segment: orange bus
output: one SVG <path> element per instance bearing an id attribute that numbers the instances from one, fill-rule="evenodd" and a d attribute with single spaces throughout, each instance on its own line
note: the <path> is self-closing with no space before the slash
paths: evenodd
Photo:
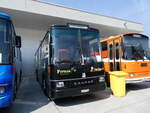
<path id="1" fill-rule="evenodd" d="M 132 83 L 145 81 L 149 81 L 150 79 L 150 63 L 149 44 L 149 37 L 145 35 L 137 33 L 126 33 L 128 34 L 123 34 L 115 36 L 112 36 L 106 39 L 101 40 L 102 49 L 102 53 L 104 64 L 105 69 L 107 77 L 106 75 L 106 79 L 108 83 L 109 81 L 109 76 L 108 72 L 111 71 L 123 71 L 128 73 L 130 75 L 126 76 L 126 83 Z"/>

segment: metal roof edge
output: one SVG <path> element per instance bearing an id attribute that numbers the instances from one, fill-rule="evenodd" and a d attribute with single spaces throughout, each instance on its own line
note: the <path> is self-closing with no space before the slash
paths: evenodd
<path id="1" fill-rule="evenodd" d="M 100 14 L 94 13 L 95 12 L 90 12 L 78 9 L 68 7 L 61 5 L 56 4 L 43 1 L 39 0 L 31 0 L 37 2 L 51 5 L 63 8 L 74 10 L 82 12 L 89 14 L 93 14 L 94 15 L 106 17 L 119 20 L 133 23 L 143 25 L 142 23 L 138 22 L 136 22 L 128 20 L 115 17 L 108 16 Z"/>

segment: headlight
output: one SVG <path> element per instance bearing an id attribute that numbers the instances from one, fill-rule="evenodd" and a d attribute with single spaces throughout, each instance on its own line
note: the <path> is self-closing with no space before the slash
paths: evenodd
<path id="1" fill-rule="evenodd" d="M 99 82 L 104 82 L 105 80 L 105 78 L 103 77 L 99 77 Z"/>
<path id="2" fill-rule="evenodd" d="M 56 87 L 59 88 L 64 87 L 64 82 L 56 82 Z"/>
<path id="3" fill-rule="evenodd" d="M 135 75 L 133 73 L 128 75 L 131 77 L 134 77 Z"/>
<path id="4" fill-rule="evenodd" d="M 0 94 L 3 94 L 5 91 L 4 87 L 0 87 Z"/>

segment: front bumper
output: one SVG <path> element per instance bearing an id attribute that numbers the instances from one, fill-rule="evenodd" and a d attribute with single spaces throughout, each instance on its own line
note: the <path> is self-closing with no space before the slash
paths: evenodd
<path id="1" fill-rule="evenodd" d="M 0 96 L 0 108 L 8 107 L 12 104 L 13 98 L 12 100 L 12 95 L 11 94 L 9 95 Z"/>
<path id="2" fill-rule="evenodd" d="M 57 99 L 55 98 L 59 99 L 57 98 L 71 97 L 83 95 L 92 93 L 102 90 L 106 89 L 105 88 L 105 83 L 100 83 L 102 84 L 90 86 L 86 87 L 86 86 L 82 88 L 76 88 L 61 90 L 57 90 L 53 92 L 53 99 Z"/>
<path id="3" fill-rule="evenodd" d="M 102 82 L 95 82 L 94 84 L 94 82 L 91 84 L 83 84 L 79 86 L 75 87 L 65 88 L 53 89 L 51 93 L 52 93 L 51 97 L 54 99 L 62 98 L 67 97 L 71 97 L 83 95 L 93 93 L 98 91 L 105 90 L 106 86 L 105 81 L 100 81 Z M 89 81 L 93 79 L 91 78 L 89 79 L 82 79 L 85 81 Z M 69 81 L 67 82 L 73 83 L 78 80 L 71 80 L 73 81 Z M 92 78 L 95 79 L 97 78 Z M 80 81 L 79 79 L 78 81 Z M 71 84 L 70 85 L 71 87 Z"/>
<path id="4" fill-rule="evenodd" d="M 138 78 L 126 79 L 126 83 L 136 83 L 141 82 L 150 81 L 150 77 L 142 77 Z"/>

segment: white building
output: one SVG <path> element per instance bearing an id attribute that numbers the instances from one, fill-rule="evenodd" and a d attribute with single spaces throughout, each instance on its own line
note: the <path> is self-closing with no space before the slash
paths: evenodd
<path id="1" fill-rule="evenodd" d="M 87 12 L 73 9 L 60 6 L 46 3 L 38 1 L 39 0 L 0 0 L 0 12 L 4 12 L 11 15 L 16 28 L 17 34 L 22 36 L 22 47 L 23 67 L 23 73 L 26 75 L 33 74 L 34 72 L 34 56 L 35 52 L 38 47 L 40 40 L 42 40 L 49 26 L 53 24 L 59 24 L 74 23 L 87 24 L 99 29 L 100 30 L 100 34 L 103 38 L 104 37 L 116 34 L 128 32 L 143 32 L 144 28 L 142 24 L 125 20 L 117 18 L 110 17 Z"/>

